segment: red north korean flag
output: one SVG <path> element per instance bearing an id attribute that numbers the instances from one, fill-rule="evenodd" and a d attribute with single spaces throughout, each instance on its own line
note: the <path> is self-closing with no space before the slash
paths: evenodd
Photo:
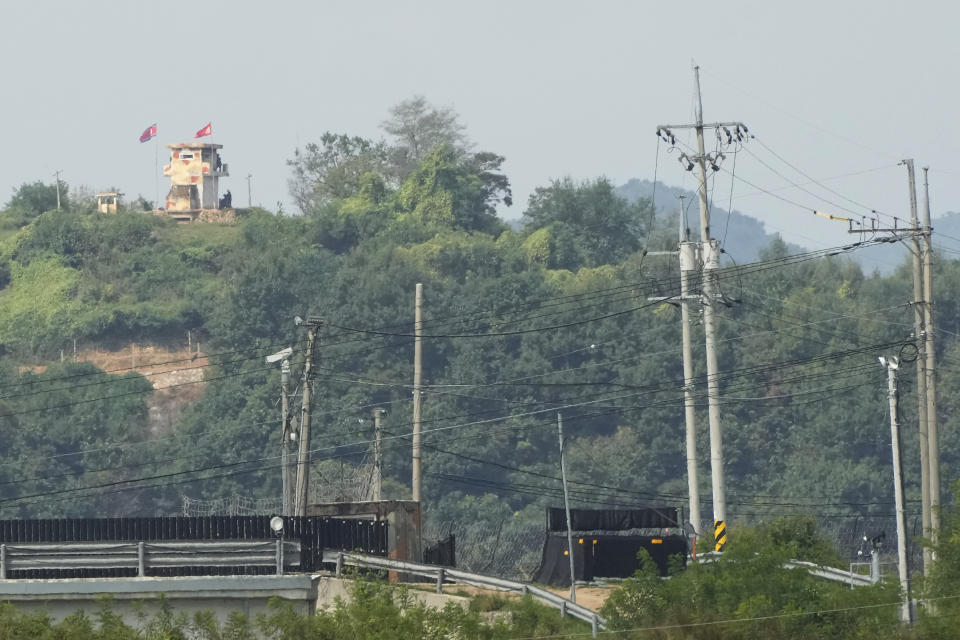
<path id="1" fill-rule="evenodd" d="M 140 142 L 143 143 L 148 141 L 157 135 L 157 124 L 153 124 L 146 129 L 141 135 L 139 139 Z"/>
<path id="2" fill-rule="evenodd" d="M 208 123 L 195 134 L 195 138 L 199 138 L 212 135 L 212 123 Z"/>

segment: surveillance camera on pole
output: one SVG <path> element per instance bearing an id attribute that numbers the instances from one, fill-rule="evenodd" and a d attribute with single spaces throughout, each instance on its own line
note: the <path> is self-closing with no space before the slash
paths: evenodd
<path id="1" fill-rule="evenodd" d="M 283 515 L 289 515 L 290 511 L 289 480 L 288 476 L 290 472 L 288 460 L 288 442 L 295 440 L 295 434 L 289 427 L 289 416 L 288 393 L 287 388 L 290 369 L 289 359 L 293 352 L 291 346 L 266 357 L 266 363 L 271 364 L 281 361 L 281 464 L 282 492 L 281 499 Z"/>
<path id="2" fill-rule="evenodd" d="M 292 355 L 293 351 L 291 347 L 287 347 L 287 348 L 266 357 L 266 363 L 271 364 L 287 359 Z"/>

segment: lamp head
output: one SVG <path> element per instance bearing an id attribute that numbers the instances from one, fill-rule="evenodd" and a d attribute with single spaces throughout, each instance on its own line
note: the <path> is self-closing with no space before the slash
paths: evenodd
<path id="1" fill-rule="evenodd" d="M 291 347 L 287 347 L 287 348 L 266 357 L 266 362 L 270 364 L 289 358 L 293 351 Z"/>

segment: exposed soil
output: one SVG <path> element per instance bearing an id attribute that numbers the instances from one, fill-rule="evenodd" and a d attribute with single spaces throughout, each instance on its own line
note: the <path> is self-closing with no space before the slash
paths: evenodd
<path id="1" fill-rule="evenodd" d="M 121 374 L 134 371 L 146 377 L 151 383 L 155 391 L 146 398 L 149 411 L 149 431 L 152 436 L 168 433 L 179 416 L 186 407 L 200 399 L 205 389 L 204 374 L 210 360 L 201 352 L 188 349 L 172 349 L 154 345 L 140 345 L 132 344 L 120 350 L 86 349 L 78 350 L 75 357 L 73 353 L 65 354 L 65 358 L 81 362 L 89 362 L 108 373 Z M 48 368 L 42 364 L 37 366 L 21 367 L 21 371 L 43 372 Z"/>

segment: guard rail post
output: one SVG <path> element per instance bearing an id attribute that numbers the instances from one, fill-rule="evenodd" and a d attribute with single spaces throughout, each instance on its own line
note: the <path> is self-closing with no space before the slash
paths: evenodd
<path id="1" fill-rule="evenodd" d="M 441 595 L 443 591 L 443 584 L 445 577 L 445 572 L 443 568 L 440 568 L 437 573 L 436 586 L 436 592 Z"/>

